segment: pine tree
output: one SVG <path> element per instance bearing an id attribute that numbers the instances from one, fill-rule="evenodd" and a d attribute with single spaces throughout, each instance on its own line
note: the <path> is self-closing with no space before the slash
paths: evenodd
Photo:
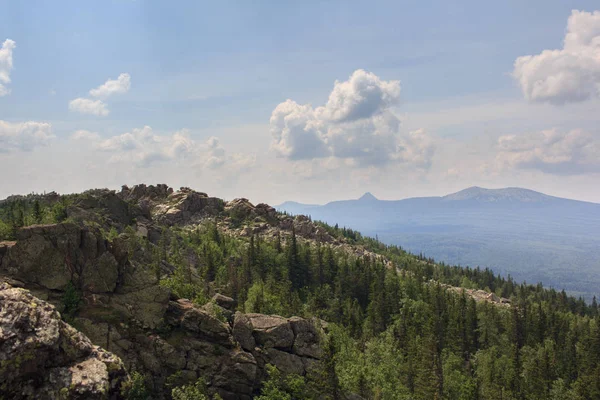
<path id="1" fill-rule="evenodd" d="M 36 199 L 33 205 L 33 218 L 35 223 L 37 224 L 41 224 L 42 222 L 42 213 L 40 204 L 38 200 Z"/>
<path id="2" fill-rule="evenodd" d="M 300 259 L 299 251 L 294 227 L 292 229 L 292 235 L 289 244 L 287 248 L 287 259 L 289 278 L 291 282 L 294 289 L 299 289 L 304 287 L 306 283 L 304 279 L 305 275 L 303 268 L 303 264 Z"/>

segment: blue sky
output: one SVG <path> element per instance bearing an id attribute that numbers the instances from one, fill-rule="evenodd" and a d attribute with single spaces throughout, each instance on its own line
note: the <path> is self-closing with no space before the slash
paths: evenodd
<path id="1" fill-rule="evenodd" d="M 593 12 L 600 7 L 594 1 L 509 1 L 499 2 L 463 1 L 458 5 L 443 1 L 365 2 L 279 2 L 267 1 L 173 2 L 116 0 L 112 1 L 0 1 L 0 44 L 7 38 L 15 42 L 8 95 L 0 96 L 0 121 L 5 121 L 5 147 L 10 139 L 14 150 L 0 152 L 0 166 L 18 170 L 0 190 L 0 195 L 37 190 L 72 191 L 94 186 L 118 187 L 120 183 L 164 181 L 172 185 L 185 184 L 226 197 L 243 196 L 274 203 L 289 199 L 316 202 L 356 196 L 368 190 L 385 199 L 443 193 L 475 184 L 488 187 L 525 186 L 559 195 L 600 202 L 600 190 L 593 187 L 600 169 L 593 159 L 598 145 L 598 95 L 573 102 L 565 86 L 550 97 L 525 94 L 524 84 L 512 76 L 516 58 L 561 48 L 572 9 Z M 306 119 L 327 125 L 316 134 L 328 149 L 326 157 L 318 153 L 290 156 L 293 143 L 275 131 L 270 119 L 279 105 L 290 98 L 299 105 L 310 104 L 316 109 L 326 104 L 336 81 L 361 82 L 400 82 L 400 95 L 368 119 L 393 113 L 402 122 L 399 130 L 389 133 L 389 126 L 366 127 L 364 119 L 345 126 L 312 115 Z M 590 162 L 558 161 L 555 147 L 547 158 L 536 151 L 515 155 L 517 142 L 542 140 L 539 132 L 553 130 L 566 142 L 588 140 L 583 147 L 569 149 L 571 157 L 580 157 L 582 150 Z M 90 97 L 87 92 L 124 73 L 130 76 L 130 87 L 105 98 L 108 115 L 79 113 L 68 106 L 73 99 Z M 129 165 L 109 150 L 124 151 L 105 141 L 124 134 L 139 132 L 148 125 L 153 150 L 136 141 L 136 154 L 146 153 L 136 165 Z M 42 146 L 14 146 L 23 129 L 15 126 L 29 121 L 51 125 Z M 159 155 L 158 147 L 173 145 L 175 132 L 184 132 L 186 150 Z M 557 61 L 551 61 L 531 74 L 556 74 Z M 404 155 L 378 152 L 398 139 Z M 499 149 L 499 138 L 513 135 L 510 150 Z M 373 163 L 356 156 L 367 151 L 386 163 Z M 72 138 L 74 132 L 86 130 L 89 144 Z M 574 25 L 578 29 L 596 29 L 592 19 Z M 408 134 L 423 129 L 427 136 L 427 146 L 419 137 Z M 383 129 L 388 137 L 378 145 L 372 145 L 373 136 L 379 141 Z M 357 69 L 373 75 L 351 77 Z M 597 76 L 596 66 L 591 66 L 586 76 Z M 350 151 L 348 146 L 360 142 L 364 147 Z M 593 60 L 593 44 L 584 49 Z M 511 167 L 495 167 L 499 160 Z M 333 148 L 335 139 L 345 147 Z M 510 161 L 498 151 L 511 153 Z M 568 136 L 573 129 L 585 132 Z"/>

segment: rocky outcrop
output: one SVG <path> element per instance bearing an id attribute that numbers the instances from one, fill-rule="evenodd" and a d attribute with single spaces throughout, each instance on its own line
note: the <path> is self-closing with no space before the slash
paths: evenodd
<path id="1" fill-rule="evenodd" d="M 96 189 L 87 191 L 78 196 L 74 201 L 67 209 L 67 214 L 69 218 L 80 221 L 93 221 L 98 224 L 104 226 L 114 225 L 123 226 L 130 225 L 133 219 L 141 214 L 139 209 L 132 208 L 131 205 L 118 196 L 114 190 L 104 189 Z"/>
<path id="2" fill-rule="evenodd" d="M 259 389 L 260 383 L 266 376 L 266 364 L 273 364 L 286 373 L 306 374 L 320 356 L 319 348 L 322 332 L 318 324 L 298 318 L 235 313 L 235 299 L 216 293 L 208 304 L 198 306 L 185 299 L 172 299 L 169 290 L 160 285 L 156 270 L 150 268 L 149 250 L 138 247 L 140 242 L 127 235 L 120 235 L 111 241 L 105 240 L 99 230 L 70 223 L 34 226 L 20 230 L 17 242 L 3 242 L 0 246 L 0 276 L 8 277 L 17 284 L 32 290 L 36 295 L 53 303 L 61 311 L 66 289 L 73 284 L 82 298 L 78 313 L 72 317 L 73 323 L 96 344 L 117 355 L 127 367 L 151 375 L 154 393 L 163 393 L 167 379 L 175 374 L 181 377 L 182 384 L 193 382 L 200 377 L 205 379 L 211 392 L 219 393 L 223 399 L 250 399 Z M 94 377 L 103 372 L 98 362 L 82 359 L 84 369 L 96 370 Z M 78 333 L 65 324 L 64 332 Z M 79 379 L 77 373 L 71 373 L 72 381 Z M 50 368 L 47 364 L 39 364 L 39 369 Z M 104 385 L 103 380 L 97 380 L 97 385 Z"/>
<path id="3" fill-rule="evenodd" d="M 0 273 L 50 290 L 64 290 L 70 281 L 78 281 L 89 290 L 96 293 L 109 292 L 115 289 L 118 273 L 117 263 L 113 255 L 107 251 L 107 245 L 99 231 L 83 229 L 73 223 L 65 223 L 52 225 L 36 225 L 21 229 L 17 234 L 17 242 L 5 250 L 5 254 L 2 258 L 0 266 Z"/>
<path id="4" fill-rule="evenodd" d="M 96 399 L 121 398 L 121 385 L 129 380 L 123 362 L 115 355 L 93 345 L 88 338 L 61 320 L 59 314 L 52 305 L 35 297 L 28 291 L 0 282 L 0 397 L 15 399 L 44 399 L 53 398 L 86 399 Z"/>
<path id="5" fill-rule="evenodd" d="M 472 297 L 475 301 L 480 302 L 487 302 L 498 305 L 506 307 L 510 307 L 511 303 L 510 299 L 497 296 L 494 292 L 489 292 L 479 289 L 468 289 L 460 287 L 456 287 L 444 284 L 440 285 L 448 290 L 451 290 L 459 294 L 463 292 L 468 296 Z"/>
<path id="6" fill-rule="evenodd" d="M 210 197 L 205 193 L 197 192 L 187 188 L 181 188 L 179 191 L 169 194 L 165 201 L 157 204 L 152 207 L 152 216 L 156 222 L 170 226 L 177 225 L 197 223 L 204 217 L 217 215 L 223 208 L 223 202 L 220 198 Z"/>
<path id="7" fill-rule="evenodd" d="M 49 301 L 57 300 L 70 284 L 81 291 L 88 306 L 98 308 L 107 308 L 144 326 L 155 327 L 163 317 L 169 298 L 169 292 L 158 284 L 158 277 L 144 263 L 131 261 L 128 255 L 130 243 L 126 237 L 119 237 L 111 243 L 104 239 L 100 231 L 70 223 L 51 225 L 38 225 L 21 229 L 18 233 L 16 243 L 9 242 L 0 246 L 0 276 L 8 277 L 33 291 L 37 295 Z"/>
<path id="8" fill-rule="evenodd" d="M 233 326 L 233 336 L 237 343 L 245 350 L 253 354 L 258 363 L 259 371 L 263 372 L 266 364 L 276 365 L 283 373 L 305 375 L 321 357 L 324 332 L 320 321 L 303 319 L 298 317 L 286 318 L 274 315 L 252 314 L 244 314 L 237 312 L 234 317 Z"/>

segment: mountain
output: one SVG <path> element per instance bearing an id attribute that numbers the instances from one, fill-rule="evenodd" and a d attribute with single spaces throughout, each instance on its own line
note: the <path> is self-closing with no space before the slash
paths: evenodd
<path id="1" fill-rule="evenodd" d="M 540 202 L 551 201 L 553 197 L 528 189 L 518 188 L 488 189 L 477 187 L 471 187 L 455 193 L 444 196 L 443 199 L 447 201 L 457 201 L 474 200 L 478 202 Z"/>
<path id="2" fill-rule="evenodd" d="M 471 187 L 458 192 L 439 197 L 410 198 L 401 200 L 377 200 L 370 192 L 355 200 L 335 201 L 321 206 L 287 202 L 275 208 L 293 214 L 308 214 L 314 219 L 353 228 L 369 235 L 376 236 L 385 243 L 399 245 L 416 254 L 423 253 L 440 261 L 458 265 L 490 267 L 497 272 L 530 282 L 539 282 L 580 295 L 591 301 L 592 297 L 600 294 L 600 204 L 554 197 L 528 189 L 518 188 L 488 189 L 477 187 Z"/>
<path id="3" fill-rule="evenodd" d="M 485 269 L 470 269 L 440 264 L 350 230 L 311 220 L 306 216 L 283 215 L 267 204 L 253 204 L 243 197 L 227 201 L 185 187 L 175 190 L 165 185 L 137 185 L 119 190 L 94 189 L 78 194 L 15 196 L 0 204 L 0 399 L 161 399 L 226 400 L 331 399 L 460 398 L 595 399 L 600 391 L 599 306 L 538 285 L 527 285 Z M 434 200 L 451 204 L 473 202 L 496 205 L 506 200 L 488 202 L 489 197 L 471 193 L 468 200 Z M 372 207 L 382 203 L 370 194 L 352 202 L 353 206 Z"/>

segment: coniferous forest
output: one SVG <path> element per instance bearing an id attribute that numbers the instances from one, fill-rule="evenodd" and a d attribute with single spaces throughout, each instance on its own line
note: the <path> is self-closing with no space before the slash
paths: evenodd
<path id="1" fill-rule="evenodd" d="M 320 318 L 328 323 L 324 360 L 314 373 L 303 376 L 284 376 L 273 367 L 261 390 L 260 399 L 302 399 L 319 398 L 340 399 L 352 393 L 367 399 L 503 399 L 600 399 L 600 317 L 597 303 L 587 304 L 556 290 L 515 282 L 510 278 L 497 276 L 488 269 L 455 267 L 436 262 L 421 255 L 413 255 L 396 246 L 387 246 L 350 229 L 314 222 L 347 245 L 341 248 L 299 237 L 293 229 L 289 235 L 278 233 L 270 239 L 260 235 L 238 236 L 211 220 L 192 227 L 164 227 L 156 244 L 137 236 L 131 226 L 105 229 L 105 239 L 125 238 L 131 254 L 144 253 L 147 267 L 160 274 L 160 263 L 167 262 L 175 267 L 173 273 L 161 277 L 161 285 L 168 286 L 177 297 L 192 299 L 199 304 L 206 303 L 213 288 L 235 299 L 241 312 Z M 63 210 L 78 197 L 64 197 L 50 206 L 35 198 L 3 202 L 1 210 L 3 239 L 11 240 L 14 230 L 29 223 L 62 221 L 67 217 Z M 508 300 L 503 302 L 477 301 L 467 293 L 468 289 L 482 289 Z M 244 219 L 230 212 L 232 225 L 244 225 Z M 200 389 L 191 386 L 183 388 L 202 396 Z M 356 249 L 363 249 L 363 256 L 352 252 Z M 173 395 L 184 393 L 180 387 Z M 77 304 L 70 311 L 76 313 Z"/>

